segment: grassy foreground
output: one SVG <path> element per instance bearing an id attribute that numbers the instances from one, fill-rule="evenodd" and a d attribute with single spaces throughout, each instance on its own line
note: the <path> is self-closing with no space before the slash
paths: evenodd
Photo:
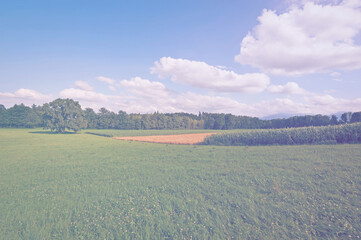
<path id="1" fill-rule="evenodd" d="M 40 130 L 0 129 L 0 239 L 7 239 L 357 239 L 361 238 L 361 145 L 276 146 L 256 147 L 192 146 L 157 144 L 122 141 L 86 134 L 42 134 Z"/>

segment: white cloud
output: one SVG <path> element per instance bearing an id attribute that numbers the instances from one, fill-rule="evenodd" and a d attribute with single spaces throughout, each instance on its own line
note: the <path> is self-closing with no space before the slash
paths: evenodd
<path id="1" fill-rule="evenodd" d="M 65 98 L 71 98 L 75 100 L 81 100 L 99 102 L 106 102 L 109 100 L 109 96 L 104 94 L 95 92 L 93 91 L 89 91 L 81 89 L 69 88 L 70 89 L 65 89 L 63 90 L 59 93 L 60 97 Z"/>
<path id="2" fill-rule="evenodd" d="M 259 24 L 242 40 L 240 54 L 235 57 L 236 61 L 242 64 L 248 64 L 259 68 L 266 72 L 273 74 L 286 75 L 292 75 L 309 74 L 319 72 L 331 72 L 337 70 L 349 70 L 361 68 L 361 46 L 354 43 L 355 37 L 360 33 L 361 27 L 361 16 L 360 1 L 345 0 L 336 4 L 318 4 L 313 1 L 307 1 L 300 6 L 296 6 L 287 12 L 279 15 L 275 12 L 270 10 L 264 10 L 261 16 L 258 18 Z"/>
<path id="3" fill-rule="evenodd" d="M 291 6 L 291 8 L 295 6 L 296 6 L 300 7 L 306 3 L 310 2 L 315 3 L 320 3 L 320 4 L 324 3 L 328 3 L 335 4 L 339 3 L 339 0 L 285 0 L 286 3 Z"/>
<path id="4" fill-rule="evenodd" d="M 129 113 L 149 113 L 157 111 L 162 112 L 185 112 L 198 113 L 199 111 L 218 112 L 232 112 L 237 111 L 237 113 L 245 112 L 246 108 L 248 113 L 252 113 L 249 109 L 248 105 L 240 103 L 233 99 L 224 97 L 203 95 L 191 92 L 179 93 L 167 89 L 163 83 L 140 78 L 141 77 L 136 77 L 129 80 L 124 80 L 120 81 L 119 86 L 125 91 L 122 98 L 117 98 L 114 96 L 108 98 L 112 100 L 107 104 L 113 103 L 113 106 L 108 108 L 112 109 L 117 108 L 125 111 Z"/>
<path id="5" fill-rule="evenodd" d="M 129 91 L 136 94 L 144 97 L 153 98 L 161 98 L 168 97 L 169 93 L 169 92 L 164 85 L 160 82 L 156 82 L 154 81 L 152 82 L 146 79 L 143 79 L 139 77 L 135 77 L 130 80 L 122 80 L 119 85 L 125 88 Z"/>
<path id="6" fill-rule="evenodd" d="M 309 93 L 305 90 L 301 88 L 300 88 L 298 84 L 294 82 L 288 82 L 287 84 L 283 85 L 272 85 L 267 88 L 267 90 L 271 93 L 278 94 L 301 95 L 305 95 Z"/>
<path id="7" fill-rule="evenodd" d="M 35 104 L 40 105 L 52 99 L 52 95 L 46 95 L 30 89 L 21 88 L 19 89 L 13 93 L 5 92 L 0 92 L 0 104 L 4 104 L 6 107 L 10 107 L 14 105 L 14 104 L 18 104 L 22 103 L 29 106 L 30 105 Z"/>
<path id="8" fill-rule="evenodd" d="M 361 8 L 361 1 L 357 0 L 345 0 L 341 3 L 344 7 L 345 6 L 353 8 Z"/>
<path id="9" fill-rule="evenodd" d="M 331 78 L 332 77 L 336 77 L 341 75 L 341 73 L 337 72 L 334 72 L 330 73 Z"/>
<path id="10" fill-rule="evenodd" d="M 304 98 L 304 101 L 298 101 L 296 102 L 291 99 L 287 98 L 278 98 L 273 100 L 267 101 L 263 101 L 259 103 L 249 105 L 254 109 L 253 116 L 263 117 L 268 116 L 280 114 L 300 115 L 304 115 L 308 114 L 312 115 L 319 114 L 331 115 L 340 112 L 355 112 L 360 111 L 361 107 L 361 98 L 353 99 L 348 99 L 336 98 L 329 95 L 312 95 L 314 96 Z"/>
<path id="11" fill-rule="evenodd" d="M 109 86 L 109 89 L 112 91 L 116 91 L 116 88 L 113 86 Z"/>
<path id="12" fill-rule="evenodd" d="M 252 106 L 254 110 L 254 114 L 251 116 L 264 117 L 274 115 L 287 113 L 292 115 L 293 114 L 295 115 L 301 113 L 307 114 L 311 113 L 311 112 L 307 106 L 301 103 L 295 102 L 291 99 L 287 98 L 278 98 L 271 100 L 267 101 L 263 101 L 250 105 Z"/>
<path id="13" fill-rule="evenodd" d="M 195 87 L 209 89 L 224 92 L 234 92 L 255 93 L 264 91 L 264 90 L 270 82 L 268 76 L 262 73 L 258 73 L 238 74 L 232 71 L 228 71 L 217 67 L 211 66 L 203 62 L 187 60 L 188 59 L 176 59 L 169 57 L 162 57 L 151 69 L 151 73 L 156 74 L 161 78 L 171 77 L 172 81 L 181 83 L 185 83 Z"/>
<path id="14" fill-rule="evenodd" d="M 208 112 L 212 112 L 225 113 L 234 112 L 240 114 L 245 111 L 250 112 L 250 109 L 248 105 L 239 102 L 233 99 L 225 97 L 204 95 L 191 92 L 187 92 L 178 96 L 175 100 L 175 103 L 181 112 L 189 112 L 196 113 L 200 111 Z"/>
<path id="15" fill-rule="evenodd" d="M 96 79 L 102 82 L 109 83 L 107 84 L 113 85 L 115 82 L 115 80 L 105 77 L 101 76 L 97 77 L 96 78 Z"/>
<path id="16" fill-rule="evenodd" d="M 34 90 L 21 88 L 19 89 L 13 93 L 4 92 L 6 93 L 4 93 L 0 92 L 0 97 L 15 98 L 23 99 L 36 100 L 47 100 L 52 96 L 42 94 Z"/>
<path id="17" fill-rule="evenodd" d="M 75 84 L 75 88 L 83 90 L 90 91 L 94 90 L 93 87 L 90 86 L 87 82 L 81 81 L 76 81 Z"/>
<path id="18" fill-rule="evenodd" d="M 353 111 L 360 111 L 361 105 L 361 99 L 348 99 L 336 98 L 329 95 L 318 95 L 314 93 L 310 93 L 299 87 L 297 83 L 291 82 L 284 85 L 276 86 L 269 86 L 268 91 L 272 93 L 285 94 L 292 95 L 297 94 L 306 95 L 301 101 L 295 101 L 290 97 L 245 104 L 230 97 L 204 95 L 193 92 L 177 92 L 169 90 L 163 83 L 135 77 L 129 80 L 124 80 L 120 81 L 119 86 L 123 89 L 121 95 L 107 95 L 97 92 L 71 88 L 60 91 L 60 96 L 65 98 L 69 97 L 79 101 L 83 108 L 90 107 L 97 111 L 101 107 L 105 107 L 110 110 L 115 112 L 122 110 L 131 113 L 151 113 L 157 111 L 165 113 L 172 112 L 188 112 L 197 114 L 199 112 L 232 113 L 238 115 L 244 115 L 262 117 L 279 114 L 303 115 L 306 114 L 333 114 L 338 112 Z"/>
<path id="19" fill-rule="evenodd" d="M 346 112 L 348 111 L 353 112 L 357 112 L 361 110 L 361 98 L 354 99 L 350 99 L 336 98 L 332 96 L 328 95 L 316 95 L 311 97 L 305 98 L 305 100 L 307 105 L 312 106 L 314 114 L 315 113 L 322 113 L 327 114 L 341 112 Z"/>

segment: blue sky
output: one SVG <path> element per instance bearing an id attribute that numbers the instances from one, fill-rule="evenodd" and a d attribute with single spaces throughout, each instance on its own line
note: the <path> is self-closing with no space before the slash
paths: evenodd
<path id="1" fill-rule="evenodd" d="M 105 107 L 113 111 L 140 112 L 221 112 L 262 117 L 280 114 L 330 114 L 347 111 L 361 111 L 361 35 L 361 3 L 357 0 L 331 0 L 205 1 L 198 0 L 166 1 L 14 1 L 3 2 L 0 11 L 0 103 L 7 107 L 21 103 L 28 105 L 45 103 L 58 98 L 72 98 L 80 102 L 81 106 L 97 109 Z"/>

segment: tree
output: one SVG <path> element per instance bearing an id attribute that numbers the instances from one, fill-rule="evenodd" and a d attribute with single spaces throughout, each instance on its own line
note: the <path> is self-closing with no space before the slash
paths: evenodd
<path id="1" fill-rule="evenodd" d="M 117 128 L 120 129 L 128 129 L 130 124 L 129 125 L 129 120 L 127 116 L 127 113 L 121 110 L 119 112 L 118 110 L 117 119 Z"/>
<path id="2" fill-rule="evenodd" d="M 353 123 L 357 122 L 361 122 L 361 112 L 354 112 L 351 117 L 350 122 Z"/>
<path id="3" fill-rule="evenodd" d="M 341 119 L 343 122 L 344 123 L 349 123 L 352 116 L 352 113 L 350 112 L 346 112 L 341 115 Z"/>
<path id="4" fill-rule="evenodd" d="M 330 124 L 333 125 L 337 125 L 338 123 L 338 119 L 336 115 L 332 115 L 331 117 Z"/>
<path id="5" fill-rule="evenodd" d="M 57 99 L 48 104 L 44 104 L 43 109 L 44 112 L 42 120 L 44 128 L 59 133 L 64 133 L 66 129 L 72 130 L 72 131 L 76 132 L 86 127 L 87 124 L 84 118 L 84 114 L 79 103 L 71 99 Z"/>
<path id="6" fill-rule="evenodd" d="M 98 116 L 94 111 L 94 110 L 90 108 L 86 108 L 84 112 L 86 121 L 87 121 L 87 128 L 89 129 L 93 129 L 97 128 L 98 124 Z"/>
<path id="7" fill-rule="evenodd" d="M 7 118 L 9 123 L 9 127 L 13 127 L 20 128 L 20 127 L 31 128 L 40 126 L 41 120 L 39 116 L 33 109 L 22 104 L 19 105 L 15 104 L 15 105 L 7 110 Z"/>
<path id="8" fill-rule="evenodd" d="M 4 105 L 0 104 L 0 127 L 7 127 L 9 122 L 8 121 L 8 116 L 7 111 Z"/>

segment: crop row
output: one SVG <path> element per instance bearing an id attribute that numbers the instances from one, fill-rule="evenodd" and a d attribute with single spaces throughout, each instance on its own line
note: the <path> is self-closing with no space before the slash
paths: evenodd
<path id="1" fill-rule="evenodd" d="M 350 124 L 334 126 L 318 127 L 291 128 L 285 129 L 270 129 L 248 130 L 236 133 L 232 133 L 213 135 L 206 138 L 202 144 L 207 145 L 241 146 L 268 145 L 293 145 L 316 144 L 333 144 L 356 143 L 361 143 L 361 123 L 357 123 L 353 124 Z"/>

